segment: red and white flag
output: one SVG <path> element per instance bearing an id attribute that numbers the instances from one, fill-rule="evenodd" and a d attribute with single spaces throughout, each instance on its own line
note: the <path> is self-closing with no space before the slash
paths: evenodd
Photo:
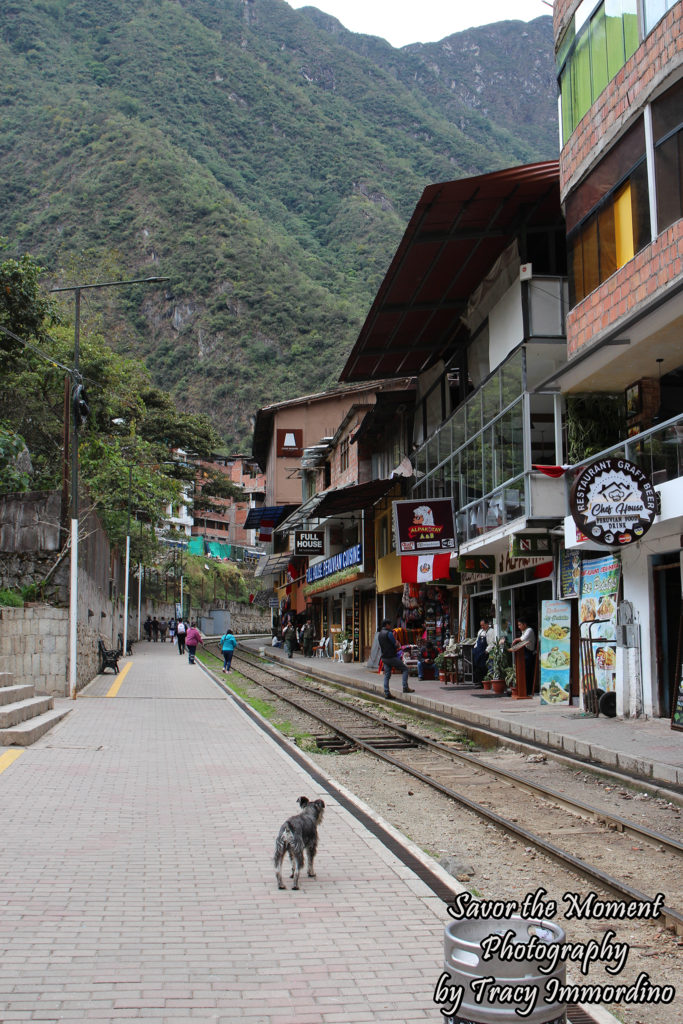
<path id="1" fill-rule="evenodd" d="M 401 574 L 402 582 L 424 583 L 448 577 L 449 573 L 450 554 L 429 554 L 414 556 L 401 556 Z"/>

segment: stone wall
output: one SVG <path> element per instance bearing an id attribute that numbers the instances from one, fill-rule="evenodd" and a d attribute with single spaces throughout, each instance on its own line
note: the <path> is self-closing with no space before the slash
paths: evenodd
<path id="1" fill-rule="evenodd" d="M 16 683 L 34 684 L 37 693 L 65 697 L 69 681 L 67 675 L 69 614 L 67 608 L 58 608 L 47 605 L 34 605 L 19 608 L 9 607 L 0 607 L 0 671 L 12 672 Z"/>

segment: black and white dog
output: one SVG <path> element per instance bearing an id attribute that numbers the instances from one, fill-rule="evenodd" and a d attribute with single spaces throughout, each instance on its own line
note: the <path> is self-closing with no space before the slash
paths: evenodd
<path id="1" fill-rule="evenodd" d="M 286 889 L 282 879 L 282 864 L 285 856 L 288 852 L 292 866 L 293 890 L 299 889 L 299 874 L 304 865 L 304 851 L 308 862 L 308 876 L 315 877 L 313 864 L 317 849 L 318 837 L 318 825 L 322 822 L 325 806 L 323 799 L 311 801 L 305 796 L 300 796 L 297 802 L 302 809 L 301 813 L 290 818 L 282 825 L 277 836 L 274 857 L 274 864 L 279 889 Z"/>

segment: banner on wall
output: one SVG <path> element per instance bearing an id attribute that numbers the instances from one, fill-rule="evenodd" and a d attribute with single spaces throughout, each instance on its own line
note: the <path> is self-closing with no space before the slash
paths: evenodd
<path id="1" fill-rule="evenodd" d="M 543 601 L 539 643 L 540 661 L 540 686 L 541 704 L 569 704 L 570 700 L 571 606 L 570 601 Z"/>
<path id="2" fill-rule="evenodd" d="M 580 597 L 581 575 L 581 552 L 573 550 L 562 550 L 560 553 L 560 595 L 561 599 L 574 598 Z"/>
<path id="3" fill-rule="evenodd" d="M 401 577 L 403 583 L 424 583 L 440 579 L 448 579 L 449 573 L 450 554 L 428 554 L 417 556 L 401 558 Z"/>
<path id="4" fill-rule="evenodd" d="M 582 639 L 591 639 L 596 681 L 597 686 L 607 692 L 616 688 L 616 646 L 617 606 L 621 567 L 621 560 L 619 554 L 590 559 L 584 558 L 582 564 L 579 609 L 580 634 Z"/>

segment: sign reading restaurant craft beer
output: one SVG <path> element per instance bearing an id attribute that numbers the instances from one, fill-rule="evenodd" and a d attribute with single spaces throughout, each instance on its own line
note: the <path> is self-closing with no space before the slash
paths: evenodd
<path id="1" fill-rule="evenodd" d="M 322 555 L 324 552 L 324 531 L 295 531 L 295 543 L 294 552 L 298 555 Z"/>
<path id="2" fill-rule="evenodd" d="M 453 498 L 434 498 L 432 499 L 397 501 L 393 503 L 394 519 L 396 538 L 396 550 L 398 555 L 410 555 L 425 553 L 453 552 L 455 548 L 455 532 Z"/>
<path id="3" fill-rule="evenodd" d="M 571 509 L 573 518 L 579 530 L 594 542 L 608 546 L 625 545 L 641 539 L 651 526 L 656 514 L 657 501 L 655 491 L 651 481 L 639 467 L 625 459 L 615 458 L 600 460 L 585 468 L 574 482 L 571 495 Z"/>

